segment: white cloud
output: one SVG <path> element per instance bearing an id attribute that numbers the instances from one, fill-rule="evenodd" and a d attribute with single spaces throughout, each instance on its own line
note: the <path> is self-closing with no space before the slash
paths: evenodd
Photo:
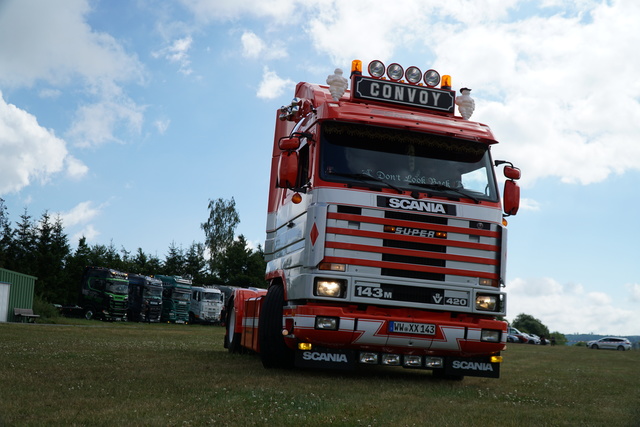
<path id="1" fill-rule="evenodd" d="M 72 227 L 76 225 L 81 224 L 88 222 L 97 216 L 100 212 L 100 208 L 93 207 L 93 202 L 89 201 L 85 201 L 80 203 L 74 207 L 70 211 L 64 212 L 59 214 L 62 219 L 65 226 Z"/>
<path id="2" fill-rule="evenodd" d="M 535 200 L 526 198 L 522 198 L 520 201 L 520 210 L 525 211 L 539 211 L 540 209 L 540 203 Z"/>
<path id="3" fill-rule="evenodd" d="M 98 237 L 101 233 L 95 229 L 93 225 L 87 224 L 82 230 L 78 232 L 73 234 L 71 241 L 74 242 L 79 242 L 80 238 L 85 237 L 88 244 L 89 243 L 96 242 Z"/>
<path id="4" fill-rule="evenodd" d="M 269 46 L 259 37 L 254 33 L 250 31 L 245 31 L 241 37 L 241 41 L 243 48 L 243 56 L 247 58 L 266 60 L 279 59 L 287 56 L 286 50 L 280 46 L 274 45 Z"/>
<path id="5" fill-rule="evenodd" d="M 120 44 L 110 35 L 93 31 L 86 22 L 86 17 L 91 11 L 89 2 L 85 0 L 66 0 L 63 7 L 56 3 L 44 0 L 3 1 L 0 17 L 0 61 L 3 65 L 0 69 L 0 83 L 18 86 L 30 86 L 40 79 L 58 85 L 64 85 L 70 83 L 79 76 L 89 82 L 101 80 L 128 81 L 142 79 L 142 68 L 136 57 L 126 53 Z"/>
<path id="6" fill-rule="evenodd" d="M 189 51 L 193 43 L 193 40 L 191 36 L 187 36 L 182 38 L 174 40 L 170 45 L 151 54 L 156 58 L 163 58 L 172 63 L 175 63 L 179 65 L 179 72 L 185 75 L 189 75 L 192 74 L 191 63 L 189 55 Z"/>
<path id="7" fill-rule="evenodd" d="M 119 131 L 124 130 L 137 135 L 140 131 L 143 120 L 144 107 L 139 106 L 125 95 L 112 98 L 105 97 L 96 103 L 81 106 L 76 113 L 75 119 L 73 124 L 67 133 L 68 138 L 73 141 L 75 145 L 82 147 L 98 146 L 110 142 L 122 142 L 116 135 Z"/>
<path id="8" fill-rule="evenodd" d="M 558 331 L 565 334 L 580 333 L 589 333 L 623 335 L 637 334 L 640 321 L 640 312 L 623 307 L 621 301 L 614 300 L 611 295 L 603 292 L 586 292 L 583 286 L 579 284 L 567 284 L 563 285 L 551 278 L 516 278 L 508 283 L 507 288 L 508 301 L 507 306 L 509 320 L 513 320 L 520 313 L 530 314 L 537 318 L 552 331 Z"/>
<path id="9" fill-rule="evenodd" d="M 87 169 L 80 161 L 70 156 L 67 150 L 65 141 L 55 136 L 54 132 L 40 126 L 34 116 L 12 104 L 6 103 L 0 91 L 0 153 L 0 194 L 16 192 L 29 185 L 35 180 L 46 182 L 55 174 L 61 172 L 66 168 L 69 175 L 75 177 L 85 174 Z"/>
<path id="10" fill-rule="evenodd" d="M 159 119 L 155 121 L 154 120 L 154 125 L 159 134 L 164 134 L 167 130 L 168 129 L 171 122 L 169 119 L 161 120 L 163 119 Z"/>
<path id="11" fill-rule="evenodd" d="M 640 283 L 634 283 L 632 284 L 627 284 L 625 285 L 629 292 L 630 296 L 630 300 L 634 302 L 640 302 Z"/>
<path id="12" fill-rule="evenodd" d="M 295 10 L 297 4 L 303 2 L 302 0 L 272 0 L 268 1 L 260 0 L 180 0 L 184 5 L 191 10 L 195 17 L 202 21 L 222 21 L 235 19 L 242 15 L 250 15 L 260 17 L 267 17 L 279 23 L 285 23 L 289 21 Z"/>
<path id="13" fill-rule="evenodd" d="M 63 89 L 73 84 L 76 91 L 78 86 L 91 100 L 80 106 L 74 117 L 76 121 L 69 127 L 68 136 L 81 140 L 77 143 L 84 146 L 94 145 L 109 141 L 120 141 L 113 133 L 125 123 L 133 130 L 141 125 L 143 107 L 138 106 L 122 90 L 122 82 L 144 82 L 144 69 L 135 55 L 128 54 L 120 44 L 109 34 L 94 31 L 85 20 L 92 10 L 87 0 L 68 0 L 63 7 L 45 0 L 4 1 L 0 15 L 0 72 L 0 84 L 16 87 L 29 87 L 39 84 L 48 84 L 46 88 L 39 91 L 41 97 L 54 98 L 63 96 Z M 76 174 L 78 162 L 74 164 Z"/>
<path id="14" fill-rule="evenodd" d="M 67 176 L 73 179 L 78 179 L 84 177 L 88 172 L 88 167 L 83 163 L 81 161 L 70 155 L 66 157 L 65 161 Z"/>
<path id="15" fill-rule="evenodd" d="M 269 68 L 264 66 L 263 79 L 257 92 L 257 97 L 265 99 L 273 99 L 279 97 L 287 90 L 292 90 L 295 86 L 295 82 L 289 79 L 282 79 L 275 72 L 268 69 Z"/>

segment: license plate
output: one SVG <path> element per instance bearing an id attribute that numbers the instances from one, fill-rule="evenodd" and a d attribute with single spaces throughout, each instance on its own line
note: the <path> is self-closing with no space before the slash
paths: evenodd
<path id="1" fill-rule="evenodd" d="M 416 323 L 408 322 L 398 322 L 391 321 L 389 324 L 389 332 L 403 333 L 407 333 L 423 335 L 435 335 L 436 331 L 436 326 L 433 324 Z"/>

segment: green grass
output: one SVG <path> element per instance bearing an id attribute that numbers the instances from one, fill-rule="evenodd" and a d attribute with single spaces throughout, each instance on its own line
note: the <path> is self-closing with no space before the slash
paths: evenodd
<path id="1" fill-rule="evenodd" d="M 640 425 L 640 352 L 595 351 L 576 347 L 510 345 L 504 356 L 501 380 L 466 377 L 461 383 L 433 379 L 430 372 L 378 367 L 357 370 L 352 373 L 294 370 L 289 371 L 265 370 L 256 355 L 230 355 L 222 346 L 223 328 L 217 327 L 155 324 L 151 325 L 89 321 L 76 321 L 74 325 L 0 324 L 0 426 L 43 425 L 233 425 L 250 426 L 254 425 L 425 426 L 469 426 Z"/>

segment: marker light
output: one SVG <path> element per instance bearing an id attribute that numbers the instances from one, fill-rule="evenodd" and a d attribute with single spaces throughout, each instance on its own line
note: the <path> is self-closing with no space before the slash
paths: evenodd
<path id="1" fill-rule="evenodd" d="M 378 78 L 383 77 L 385 70 L 385 66 L 381 61 L 375 60 L 371 62 L 370 62 L 368 66 L 368 70 L 369 74 L 373 77 L 377 77 Z"/>
<path id="2" fill-rule="evenodd" d="M 407 81 L 413 84 L 415 84 L 419 83 L 422 77 L 422 73 L 420 69 L 418 67 L 412 66 L 407 69 L 405 73 L 405 77 Z"/>
<path id="3" fill-rule="evenodd" d="M 451 90 L 451 76 L 449 75 L 443 75 L 442 78 L 442 82 L 441 87 L 442 89 Z"/>
<path id="4" fill-rule="evenodd" d="M 436 70 L 430 69 L 424 73 L 424 81 L 426 85 L 430 87 L 434 87 L 437 86 L 440 81 L 440 76 L 439 74 Z"/>
<path id="5" fill-rule="evenodd" d="M 395 81 L 401 80 L 404 74 L 404 70 L 402 66 L 396 63 L 391 63 L 387 68 L 387 76 L 388 76 L 390 80 Z"/>

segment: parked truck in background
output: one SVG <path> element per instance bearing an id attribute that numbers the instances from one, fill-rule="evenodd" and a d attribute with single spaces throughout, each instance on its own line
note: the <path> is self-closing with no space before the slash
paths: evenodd
<path id="1" fill-rule="evenodd" d="M 230 300 L 225 345 L 232 352 L 244 346 L 259 353 L 264 367 L 312 367 L 350 369 L 360 364 L 430 369 L 435 376 L 454 378 L 467 376 L 498 377 L 507 335 L 507 324 L 499 318 L 506 314 L 505 269 L 508 216 L 517 214 L 520 171 L 507 161 L 493 161 L 490 148 L 498 142 L 488 126 L 468 120 L 475 107 L 468 88 L 463 88 L 459 97 L 451 88 L 451 77 L 413 67 L 406 69 L 395 63 L 386 67 L 378 60 L 368 65 L 369 76 L 363 76 L 361 62 L 353 61 L 350 91 L 340 69 L 327 79 L 329 86 L 299 82 L 292 103 L 277 112 L 270 181 L 265 249 L 268 291 L 237 289 Z M 506 179 L 501 199 L 494 169 L 501 165 Z M 455 115 L 456 103 L 462 116 Z"/>
<path id="2" fill-rule="evenodd" d="M 162 281 L 163 290 L 162 295 L 162 310 L 161 321 L 171 323 L 188 323 L 189 319 L 189 310 L 190 304 L 192 283 L 191 279 L 183 278 L 179 276 L 171 276 L 157 275 L 156 278 Z"/>
<path id="3" fill-rule="evenodd" d="M 80 293 L 79 304 L 86 319 L 90 319 L 95 318 L 110 321 L 117 321 L 126 320 L 126 316 L 128 307 L 128 289 L 129 285 L 127 274 L 113 269 L 100 267 L 86 267 L 83 272 L 81 283 L 81 289 Z"/>
<path id="4" fill-rule="evenodd" d="M 153 323 L 160 322 L 162 309 L 162 300 L 163 284 L 161 280 L 153 277 L 137 274 L 128 274 L 129 286 L 129 297 L 128 320 L 135 322 L 149 322 Z"/>
<path id="5" fill-rule="evenodd" d="M 190 309 L 189 314 L 190 323 L 220 323 L 221 319 L 221 315 L 224 305 L 224 296 L 220 289 L 212 287 L 192 286 L 191 293 Z"/>

